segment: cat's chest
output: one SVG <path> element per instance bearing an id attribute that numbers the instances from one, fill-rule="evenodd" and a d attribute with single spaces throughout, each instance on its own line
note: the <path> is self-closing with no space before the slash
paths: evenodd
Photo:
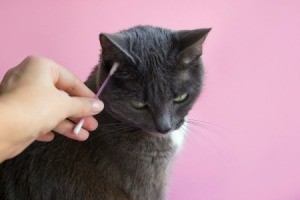
<path id="1" fill-rule="evenodd" d="M 172 132 L 170 136 L 171 136 L 171 139 L 172 143 L 176 149 L 176 153 L 179 153 L 181 150 L 183 146 L 185 138 L 186 135 L 188 130 L 187 124 L 185 121 L 184 124 L 178 129 Z"/>
<path id="2" fill-rule="evenodd" d="M 112 135 L 114 138 L 107 137 L 108 139 L 103 138 L 98 142 L 93 143 L 91 147 L 95 150 L 88 163 L 94 163 L 93 172 L 94 173 L 90 174 L 91 179 L 96 179 L 106 185 L 111 184 L 117 188 L 121 188 L 125 193 L 134 199 L 142 199 L 142 197 L 150 197 L 147 199 L 164 199 L 166 181 L 167 181 L 172 161 L 175 155 L 179 153 L 183 145 L 186 132 L 185 128 L 179 128 L 178 130 L 174 131 L 168 136 L 163 139 L 155 138 L 148 135 L 142 136 L 141 133 L 134 133 L 130 136 L 122 136 Z"/>

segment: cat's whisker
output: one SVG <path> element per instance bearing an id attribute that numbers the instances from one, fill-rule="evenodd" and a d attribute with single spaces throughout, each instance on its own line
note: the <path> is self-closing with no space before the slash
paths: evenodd
<path id="1" fill-rule="evenodd" d="M 216 128 L 226 131 L 226 133 L 230 133 L 231 134 L 233 133 L 232 130 L 230 130 L 227 128 L 223 126 L 210 122 L 201 120 L 193 119 L 189 118 L 188 121 L 190 121 L 196 123 L 204 124 L 210 126 L 214 128 Z"/>
<path id="2" fill-rule="evenodd" d="M 128 131 L 132 129 L 133 131 L 135 128 L 136 127 L 122 126 L 124 127 L 119 127 L 106 131 L 100 133 L 102 134 L 99 134 L 96 136 L 90 139 L 93 140 L 99 137 L 99 136 L 103 137 L 102 136 L 108 135 L 112 136 L 114 134 L 111 134 L 116 132 L 117 135 L 118 133 L 119 135 L 120 131 L 124 131 L 126 130 Z"/>
<path id="3" fill-rule="evenodd" d="M 105 136 L 108 136 L 117 135 L 121 133 L 121 132 L 126 130 L 127 131 L 131 131 L 132 129 L 132 131 L 136 129 L 128 127 L 126 129 L 125 127 L 122 129 L 113 130 L 101 133 Z"/>
<path id="4" fill-rule="evenodd" d="M 224 134 L 220 131 L 208 125 L 201 122 L 197 122 L 191 121 L 187 120 L 189 121 L 185 121 L 189 124 L 205 129 L 210 132 L 215 134 L 217 136 L 221 138 L 231 147 L 233 146 L 229 139 L 226 136 L 226 134 Z"/>
<path id="5" fill-rule="evenodd" d="M 212 146 L 216 151 L 218 155 L 222 158 L 223 158 L 223 156 L 221 152 L 217 146 L 206 136 L 201 132 L 200 131 L 198 135 L 200 135 L 203 139 L 204 137 L 204 140 L 208 142 L 208 144 Z M 191 132 L 190 130 L 191 133 L 196 133 L 192 130 L 193 129 L 192 125 L 191 127 L 188 128 L 191 128 Z M 189 134 L 191 135 L 193 134 Z"/>
<path id="6" fill-rule="evenodd" d="M 113 129 L 101 132 L 100 136 L 101 135 L 107 134 L 107 133 L 116 131 L 124 129 L 134 129 L 134 127 L 123 126 L 121 127 L 117 127 Z"/>
<path id="7" fill-rule="evenodd" d="M 117 124 L 130 125 L 130 124 L 123 122 L 114 122 L 110 123 L 105 123 L 101 125 L 108 125 Z"/>
<path id="8" fill-rule="evenodd" d="M 204 151 L 206 151 L 206 150 L 201 143 L 199 143 L 194 134 L 188 134 L 194 130 L 191 130 L 191 127 L 186 124 L 184 124 L 184 128 L 187 129 L 186 134 L 185 134 L 187 139 L 189 140 L 191 144 L 195 145 L 196 148 L 200 148 Z"/>
<path id="9" fill-rule="evenodd" d="M 196 144 L 194 139 L 193 139 L 191 134 L 188 134 L 188 129 L 187 131 L 188 128 L 186 124 L 184 124 L 180 127 L 180 131 L 181 129 L 182 131 L 189 142 L 193 145 L 197 146 L 197 144 Z"/>
<path id="10" fill-rule="evenodd" d="M 200 127 L 205 129 L 212 133 L 213 133 L 219 136 L 225 136 L 222 134 L 223 133 L 213 127 L 211 127 L 211 126 L 204 123 L 191 121 L 187 120 L 189 121 L 186 121 L 187 123 L 192 125 Z"/>
<path id="11" fill-rule="evenodd" d="M 186 122 L 195 126 L 197 126 L 203 128 L 204 128 L 209 131 L 213 133 L 217 134 L 216 130 L 212 128 L 211 127 L 204 124 L 192 122 L 193 121 L 188 121 Z"/>
<path id="12" fill-rule="evenodd" d="M 135 127 L 133 125 L 129 125 L 124 123 L 116 123 L 114 124 L 101 124 L 99 125 L 99 129 L 103 128 L 101 127 L 106 127 L 104 128 L 113 126 L 114 127 L 123 125 L 121 126 Z"/>

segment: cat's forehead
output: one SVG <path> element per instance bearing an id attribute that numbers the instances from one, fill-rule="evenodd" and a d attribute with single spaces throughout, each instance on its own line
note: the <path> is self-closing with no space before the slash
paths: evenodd
<path id="1" fill-rule="evenodd" d="M 174 50 L 172 40 L 172 32 L 168 30 L 151 27 L 138 27 L 127 31 L 123 33 L 126 37 L 129 46 L 127 50 L 129 54 L 131 54 L 138 62 L 150 67 L 153 65 L 162 65 L 166 62 L 168 62 L 168 59 L 173 59 Z"/>
<path id="2" fill-rule="evenodd" d="M 128 41 L 131 45 L 144 45 L 139 47 L 140 48 L 165 47 L 163 46 L 168 46 L 172 41 L 172 35 L 173 37 L 172 31 L 165 29 L 158 28 L 146 26 L 144 27 L 136 27 L 132 29 L 127 30 L 123 32 L 120 34 L 124 34 Z"/>

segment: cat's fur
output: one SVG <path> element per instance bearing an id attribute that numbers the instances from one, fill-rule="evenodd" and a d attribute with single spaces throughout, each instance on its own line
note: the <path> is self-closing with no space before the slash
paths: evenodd
<path id="1" fill-rule="evenodd" d="M 99 123 L 99 128 L 91 134 L 90 138 L 84 142 L 75 141 L 59 135 L 50 143 L 35 142 L 21 154 L 15 158 L 4 162 L 0 167 L 0 199 L 14 200 L 23 199 L 41 200 L 56 199 L 62 200 L 91 199 L 161 200 L 165 199 L 166 185 L 172 160 L 183 140 L 183 136 L 180 128 L 184 122 L 184 118 L 193 105 L 201 90 L 203 73 L 201 59 L 202 45 L 209 29 L 201 29 L 189 31 L 175 31 L 147 26 L 139 26 L 114 34 L 100 34 L 102 53 L 99 65 L 95 67 L 86 83 L 95 93 L 112 67 L 113 62 L 119 62 L 120 66 L 109 82 L 100 98 L 105 102 L 105 110 L 96 117 Z M 144 102 L 147 107 L 140 109 L 135 109 L 129 104 L 132 100 Z M 174 103 L 173 99 L 184 93 L 188 93 L 187 99 L 180 103 Z"/>

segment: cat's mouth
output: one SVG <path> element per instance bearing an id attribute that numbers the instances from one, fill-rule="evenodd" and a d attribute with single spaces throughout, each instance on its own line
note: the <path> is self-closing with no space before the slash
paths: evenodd
<path id="1" fill-rule="evenodd" d="M 184 123 L 184 119 L 183 119 L 179 121 L 174 128 L 172 128 L 167 132 L 163 132 L 155 131 L 148 129 L 138 127 L 143 131 L 146 132 L 146 133 L 156 137 L 165 137 L 169 136 L 172 132 L 178 130 Z"/>
<path id="2" fill-rule="evenodd" d="M 147 132 L 145 133 L 152 135 L 150 136 L 159 137 L 167 137 L 173 130 L 168 131 L 170 132 L 164 133 L 163 133 L 155 131 L 146 130 L 142 129 L 142 131 Z"/>

